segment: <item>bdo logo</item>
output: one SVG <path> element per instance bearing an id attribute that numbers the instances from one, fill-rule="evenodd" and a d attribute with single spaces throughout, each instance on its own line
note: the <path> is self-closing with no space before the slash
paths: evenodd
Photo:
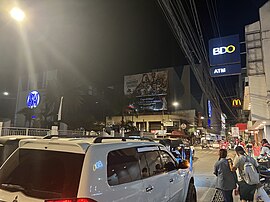
<path id="1" fill-rule="evenodd" d="M 213 48 L 213 55 L 217 56 L 215 55 L 221 55 L 227 53 L 233 53 L 235 50 L 236 49 L 235 46 L 231 45 L 230 45 L 226 47 L 221 47 Z"/>

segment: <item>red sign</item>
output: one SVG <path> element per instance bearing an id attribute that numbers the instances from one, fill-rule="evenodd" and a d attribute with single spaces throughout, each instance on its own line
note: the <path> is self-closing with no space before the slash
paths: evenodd
<path id="1" fill-rule="evenodd" d="M 245 123 L 237 123 L 235 126 L 239 128 L 239 131 L 245 131 L 247 128 L 247 124 Z"/>

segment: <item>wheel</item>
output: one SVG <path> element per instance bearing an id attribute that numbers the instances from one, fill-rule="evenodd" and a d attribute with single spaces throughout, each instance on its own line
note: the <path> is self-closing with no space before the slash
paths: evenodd
<path id="1" fill-rule="evenodd" d="M 190 182 L 188 191 L 187 195 L 186 202 L 197 202 L 197 198 L 195 185 L 192 183 L 191 184 Z"/>

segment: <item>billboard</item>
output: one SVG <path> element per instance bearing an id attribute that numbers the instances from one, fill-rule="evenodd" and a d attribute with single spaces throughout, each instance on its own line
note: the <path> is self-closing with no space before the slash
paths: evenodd
<path id="1" fill-rule="evenodd" d="M 150 96 L 165 95 L 167 94 L 168 84 L 168 71 L 159 71 L 157 72 L 152 72 L 148 73 L 140 74 L 125 76 L 124 79 L 124 94 L 127 95 L 132 95 L 138 97 Z"/>
<path id="2" fill-rule="evenodd" d="M 209 52 L 210 66 L 214 66 L 228 64 L 236 63 L 240 63 L 241 58 L 240 57 L 240 53 L 239 36 L 237 35 L 233 35 L 225 37 L 217 38 L 216 38 L 209 40 Z"/>
<path id="3" fill-rule="evenodd" d="M 166 97 L 164 96 L 150 96 L 148 97 L 137 97 L 137 98 L 134 104 L 133 104 L 136 109 L 140 112 L 145 111 L 158 111 L 167 110 L 167 104 Z"/>

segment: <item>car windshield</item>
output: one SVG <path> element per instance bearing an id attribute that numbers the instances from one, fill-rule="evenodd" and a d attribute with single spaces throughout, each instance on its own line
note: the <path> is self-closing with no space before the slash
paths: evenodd
<path id="1" fill-rule="evenodd" d="M 18 149 L 4 165 L 0 170 L 0 188 L 9 191 L 21 191 L 26 195 L 32 197 L 41 199 L 64 198 L 72 198 L 77 196 L 78 189 L 83 161 L 84 159 L 84 154 L 79 154 L 64 152 L 47 151 L 43 150 L 22 149 Z"/>

